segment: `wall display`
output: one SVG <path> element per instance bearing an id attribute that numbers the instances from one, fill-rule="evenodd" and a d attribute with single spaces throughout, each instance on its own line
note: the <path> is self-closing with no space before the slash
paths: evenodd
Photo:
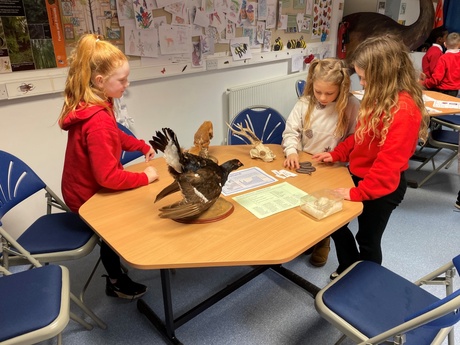
<path id="1" fill-rule="evenodd" d="M 66 67 L 66 54 L 64 42 L 62 35 L 62 26 L 60 21 L 59 8 L 57 4 L 52 4 L 44 0 L 10 0 L 0 2 L 0 73 L 60 67 Z"/>
<path id="2" fill-rule="evenodd" d="M 62 67 L 66 65 L 66 57 L 80 37 L 87 32 L 100 34 L 123 50 L 132 60 L 141 59 L 142 64 L 162 66 L 165 76 L 173 69 L 167 68 L 170 63 L 187 62 L 189 67 L 197 69 L 207 69 L 206 59 L 230 55 L 235 60 L 246 60 L 251 58 L 251 52 L 260 53 L 275 51 L 274 47 L 281 48 L 273 39 L 278 38 L 285 42 L 299 40 L 301 32 L 303 43 L 299 47 L 304 48 L 310 42 L 323 42 L 329 34 L 333 0 L 210 0 L 202 2 L 198 0 L 93 0 L 80 1 L 70 0 L 59 0 L 55 2 L 56 8 L 52 11 L 45 6 L 47 0 L 11 0 L 6 6 L 3 1 L 0 5 L 0 53 L 1 65 L 0 72 L 4 73 L 28 69 Z M 57 35 L 61 38 L 62 53 L 57 52 Z M 62 32 L 53 35 L 50 28 L 58 26 Z M 248 43 L 238 43 L 242 37 L 248 38 Z M 37 9 L 37 3 L 41 3 L 41 10 Z"/>

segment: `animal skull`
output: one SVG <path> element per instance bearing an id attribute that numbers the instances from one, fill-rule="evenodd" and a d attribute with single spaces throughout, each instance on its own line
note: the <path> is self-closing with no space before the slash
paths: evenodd
<path id="1" fill-rule="evenodd" d="M 248 139 L 253 146 L 250 150 L 250 158 L 257 158 L 261 159 L 265 162 L 272 162 L 276 157 L 269 147 L 265 146 L 262 142 L 249 127 L 248 121 L 245 121 L 247 127 L 243 127 L 242 123 L 235 124 L 236 129 L 231 127 L 227 122 L 227 125 L 234 134 L 237 135 L 242 136 Z"/>

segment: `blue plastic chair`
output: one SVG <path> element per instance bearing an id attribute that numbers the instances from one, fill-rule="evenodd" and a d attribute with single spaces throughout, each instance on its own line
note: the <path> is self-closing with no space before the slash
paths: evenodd
<path id="1" fill-rule="evenodd" d="M 120 160 L 121 164 L 124 165 L 138 158 L 143 156 L 143 153 L 139 151 L 122 151 L 122 154 Z M 135 137 L 134 133 L 129 130 L 128 128 L 117 122 L 118 128 L 124 132 L 125 133 L 134 137 Z"/>
<path id="2" fill-rule="evenodd" d="M 14 155 L 0 150 L 0 264 L 7 269 L 12 265 L 21 265 L 30 264 L 30 260 L 21 253 L 21 247 L 38 262 L 43 263 L 61 262 L 67 260 L 79 259 L 90 253 L 99 242 L 99 238 L 89 226 L 75 213 L 71 212 L 69 208 L 35 172 L 26 164 Z M 10 210 L 38 192 L 43 192 L 46 202 L 46 213 L 37 219 L 15 240 L 11 236 L 2 224 L 2 219 Z M 87 308 L 87 312 L 101 328 L 106 328 L 105 324 L 93 313 Z M 52 213 L 53 208 L 58 208 L 62 212 Z M 87 322 L 81 323 L 87 328 L 92 328 Z M 81 304 L 85 307 L 81 299 Z"/>
<path id="3" fill-rule="evenodd" d="M 306 81 L 304 80 L 299 80 L 301 79 L 297 80 L 295 85 L 296 93 L 298 97 L 301 97 L 304 91 L 305 85 L 306 85 Z"/>
<path id="4" fill-rule="evenodd" d="M 69 274 L 67 268 L 55 265 L 49 265 L 12 274 L 0 265 L 0 273 L 0 343 L 23 344 L 33 344 L 56 337 L 59 345 L 62 339 L 61 333 L 68 324 L 70 317 Z"/>
<path id="5" fill-rule="evenodd" d="M 417 281 L 413 283 L 376 263 L 367 261 L 361 261 L 354 264 L 330 283 L 317 294 L 315 300 L 315 306 L 320 315 L 341 331 L 344 335 L 357 343 L 374 344 L 399 344 L 410 345 L 441 344 L 445 338 L 449 336 L 449 344 L 453 344 L 452 326 L 460 319 L 460 314 L 457 309 L 460 308 L 460 289 L 453 291 L 453 278 L 455 271 L 460 269 L 460 254 L 450 262 Z M 425 285 L 446 285 L 446 296 L 441 299 L 433 295 L 420 286 Z"/>
<path id="6" fill-rule="evenodd" d="M 260 140 L 265 144 L 281 144 L 282 140 L 282 135 L 285 128 L 286 121 L 280 113 L 271 107 L 261 106 L 253 106 L 242 110 L 239 114 L 234 117 L 230 126 L 235 129 L 237 129 L 236 124 L 240 124 L 244 127 L 249 127 Z M 234 134 L 229 128 L 227 135 L 227 143 L 231 145 L 236 145 L 251 144 L 247 138 Z"/>
<path id="7" fill-rule="evenodd" d="M 429 133 L 426 147 L 434 149 L 436 150 L 424 159 L 423 163 L 416 168 L 416 171 L 418 171 L 429 162 L 432 162 L 433 169 L 421 182 L 412 182 L 411 186 L 420 187 L 433 176 L 439 172 L 443 167 L 447 168 L 457 159 L 459 146 L 460 124 L 460 115 L 444 115 L 442 116 L 433 116 L 430 118 L 431 126 L 432 127 Z M 435 158 L 442 149 L 447 149 L 451 151 L 447 157 L 443 161 L 438 163 L 436 168 Z"/>

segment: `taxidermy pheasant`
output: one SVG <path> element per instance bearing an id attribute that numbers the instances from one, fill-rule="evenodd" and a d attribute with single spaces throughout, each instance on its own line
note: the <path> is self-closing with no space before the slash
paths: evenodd
<path id="1" fill-rule="evenodd" d="M 180 190 L 183 196 L 182 200 L 160 209 L 160 217 L 164 218 L 177 219 L 196 217 L 211 207 L 219 197 L 223 186 L 226 182 L 230 172 L 244 165 L 237 159 L 233 159 L 219 165 L 210 159 L 202 157 L 183 151 L 174 132 L 169 128 L 163 128 L 161 132 L 156 130 L 156 134 L 149 142 L 156 152 L 160 151 L 164 153 L 164 157 L 168 166 L 168 170 L 174 179 L 173 183 L 163 189 L 157 196 L 155 202 L 159 201 L 166 196 Z"/>

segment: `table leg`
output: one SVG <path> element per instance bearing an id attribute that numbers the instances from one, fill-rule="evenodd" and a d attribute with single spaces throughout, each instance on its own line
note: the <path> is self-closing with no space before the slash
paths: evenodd
<path id="1" fill-rule="evenodd" d="M 320 288 L 308 281 L 303 278 L 292 271 L 280 265 L 273 265 L 275 266 L 271 266 L 271 269 L 297 285 L 309 293 L 314 299 L 320 290 Z"/>
<path id="2" fill-rule="evenodd" d="M 158 316 L 147 304 L 143 299 L 139 299 L 137 303 L 138 310 L 145 315 L 154 326 L 157 329 L 167 342 L 169 344 L 182 344 L 175 336 L 174 314 L 173 312 L 171 291 L 170 274 L 170 269 L 161 269 L 160 271 L 162 290 L 164 308 L 165 318 L 165 322 L 162 321 Z"/>
<path id="3" fill-rule="evenodd" d="M 172 305 L 172 300 L 170 278 L 170 269 L 160 269 L 163 298 L 165 317 L 164 323 L 143 299 L 139 299 L 137 303 L 138 310 L 143 313 L 169 344 L 183 344 L 175 337 L 175 329 L 176 329 L 190 320 L 234 291 L 265 271 L 271 266 L 257 266 L 249 272 L 231 283 L 224 288 L 197 305 L 176 318 L 174 318 L 174 313 Z"/>

